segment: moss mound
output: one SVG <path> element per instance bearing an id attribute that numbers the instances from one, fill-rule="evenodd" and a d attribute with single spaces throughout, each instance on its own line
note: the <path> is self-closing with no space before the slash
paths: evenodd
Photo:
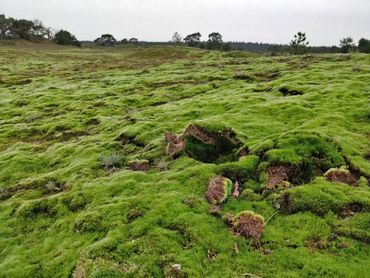
<path id="1" fill-rule="evenodd" d="M 345 219 L 335 226 L 334 230 L 335 234 L 342 236 L 347 237 L 361 241 L 365 243 L 370 244 L 370 233 L 369 229 L 370 225 L 370 212 L 361 213 L 355 214 L 351 217 Z"/>
<path id="2" fill-rule="evenodd" d="M 222 164 L 218 165 L 218 173 L 222 176 L 224 176 L 234 181 L 239 181 L 241 184 L 248 180 L 254 180 L 258 178 L 257 169 L 259 161 L 258 157 L 253 155 L 249 155 L 240 158 L 239 161 L 233 162 L 229 162 Z"/>
<path id="3" fill-rule="evenodd" d="M 268 183 L 271 187 L 283 181 L 287 181 L 297 185 L 311 182 L 316 176 L 320 176 L 329 169 L 334 167 L 338 167 L 346 163 L 336 147 L 336 146 L 315 135 L 292 135 L 287 138 L 281 139 L 277 141 L 275 149 L 268 150 L 265 154 L 264 158 L 270 165 L 275 166 L 269 169 L 269 179 Z"/>
<path id="4" fill-rule="evenodd" d="M 357 188 L 349 187 L 345 185 L 337 183 L 330 183 L 322 179 L 318 179 L 313 183 L 292 188 L 281 193 L 277 198 L 277 204 L 281 210 L 289 214 L 296 213 L 302 211 L 309 211 L 315 214 L 323 215 L 331 211 L 340 214 L 347 207 L 356 204 L 360 206 L 365 210 L 369 210 L 370 206 L 370 195 L 369 191 L 363 188 Z"/>

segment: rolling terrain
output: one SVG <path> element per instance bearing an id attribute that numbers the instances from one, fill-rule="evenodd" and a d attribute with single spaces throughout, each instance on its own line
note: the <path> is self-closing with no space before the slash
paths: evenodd
<path id="1" fill-rule="evenodd" d="M 370 112 L 369 107 L 370 85 L 370 56 L 363 54 L 339 54 L 271 57 L 243 52 L 217 52 L 182 47 L 114 48 L 78 48 L 28 43 L 19 45 L 0 44 L 0 277 L 351 277 L 365 277 L 369 274 L 370 240 Z M 220 174 L 241 185 L 240 197 L 228 196 L 215 214 L 205 196 L 209 181 Z M 235 235 L 229 217 L 243 211 L 252 211 L 265 219 L 262 237 L 257 239 Z M 187 140 L 185 149 L 172 154 L 166 147 L 182 133 Z M 181 264 L 181 270 L 176 270 L 175 264 Z M 165 135 L 176 137 L 166 141 Z M 192 133 L 183 132 L 190 126 Z"/>

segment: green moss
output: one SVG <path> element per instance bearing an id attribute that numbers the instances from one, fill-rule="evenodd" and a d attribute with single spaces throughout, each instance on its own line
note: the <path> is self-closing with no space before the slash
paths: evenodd
<path id="1" fill-rule="evenodd" d="M 207 132 L 211 134 L 217 135 L 221 135 L 227 132 L 233 132 L 231 126 L 226 123 L 225 122 L 213 119 L 206 119 L 208 120 L 200 121 L 195 121 L 194 124 L 200 127 Z"/>
<path id="2" fill-rule="evenodd" d="M 302 157 L 298 155 L 294 149 L 274 149 L 267 151 L 265 154 L 268 162 L 272 164 L 277 164 L 294 165 L 298 166 L 302 161 Z"/>
<path id="3" fill-rule="evenodd" d="M 243 185 L 244 190 L 245 189 L 249 189 L 253 191 L 254 192 L 261 192 L 263 188 L 262 184 L 264 184 L 259 182 L 258 182 L 254 180 L 250 180 L 246 181 Z"/>
<path id="4" fill-rule="evenodd" d="M 249 188 L 245 188 L 242 192 L 240 196 L 240 199 L 248 201 L 257 201 L 261 200 L 261 196 L 258 194 L 254 193 L 254 191 L 253 190 Z"/>
<path id="5" fill-rule="evenodd" d="M 251 180 L 256 179 L 257 168 L 259 160 L 260 159 L 256 156 L 251 155 L 249 156 L 242 157 L 236 162 L 231 162 L 222 164 L 218 166 L 218 171 L 220 175 L 225 176 L 235 181 L 238 180 L 241 184 L 248 180 Z"/>
<path id="6" fill-rule="evenodd" d="M 105 230 L 105 227 L 103 221 L 103 217 L 100 213 L 93 211 L 89 212 L 87 212 L 79 215 L 76 219 L 74 223 L 74 228 L 77 233 L 94 232 L 100 232 Z"/>
<path id="7" fill-rule="evenodd" d="M 53 217 L 57 214 L 57 204 L 58 200 L 54 198 L 44 198 L 46 199 L 41 199 L 33 201 L 26 202 L 22 204 L 20 208 L 19 207 L 17 215 L 23 217 L 28 218 L 34 218 L 38 216 Z"/>
<path id="8" fill-rule="evenodd" d="M 66 196 L 62 199 L 62 201 L 68 208 L 70 210 L 73 212 L 83 209 L 84 209 L 88 202 L 88 199 L 80 192 L 75 192 L 77 193 L 70 194 Z"/>
<path id="9" fill-rule="evenodd" d="M 0 41 L 0 190 L 16 190 L 0 201 L 0 277 L 68 277 L 84 273 L 86 277 L 99 276 L 160 277 L 170 274 L 171 264 L 182 264 L 182 274 L 189 277 L 214 276 L 237 277 L 246 272 L 262 277 L 308 277 L 319 276 L 342 277 L 368 277 L 368 192 L 367 179 L 370 175 L 368 103 L 370 56 L 358 54 L 344 55 L 315 55 L 308 57 L 279 56 L 269 57 L 241 52 L 213 52 L 181 47 L 130 47 L 102 49 L 86 48 L 76 49 L 14 41 L 6 44 Z M 209 203 L 203 198 L 209 180 L 222 172 L 235 175 L 243 174 L 244 190 L 239 198 L 230 197 L 221 205 L 223 213 L 237 213 L 247 209 L 270 218 L 277 210 L 272 205 L 276 192 L 267 196 L 261 195 L 261 185 L 267 181 L 266 171 L 271 164 L 283 164 L 295 166 L 295 183 L 309 183 L 286 191 L 291 200 L 293 214 L 278 213 L 266 224 L 261 242 L 261 250 L 271 249 L 272 253 L 265 255 L 251 246 L 249 240 L 234 236 L 224 222 L 208 214 Z M 196 123 L 210 133 L 220 135 L 225 131 L 235 132 L 240 143 L 233 147 L 227 141 L 210 150 L 205 146 L 194 146 L 202 160 L 209 161 L 209 156 L 216 152 L 210 165 L 185 156 L 172 160 L 165 155 L 163 135 L 169 130 L 180 134 L 189 123 Z M 363 176 L 359 188 L 315 178 L 328 169 L 346 165 Z M 99 155 L 116 155 L 124 157 L 121 167 L 128 161 L 143 158 L 150 160 L 153 170 L 143 173 L 124 168 L 99 166 Z M 236 155 L 242 146 L 249 146 L 253 156 L 247 156 L 245 166 Z M 304 95 L 283 97 L 278 91 L 281 87 L 303 91 Z M 325 249 L 312 248 L 307 243 L 316 240 L 325 243 Z M 254 78 L 247 82 L 233 78 L 239 72 Z M 168 165 L 159 167 L 158 162 L 164 159 Z M 337 239 L 329 241 L 330 234 L 337 234 Z M 351 71 L 355 63 L 362 71 Z M 53 190 L 62 185 L 67 185 L 61 190 Z M 342 206 L 352 205 L 342 212 Z M 57 183 L 46 185 L 51 179 Z"/>
<path id="10" fill-rule="evenodd" d="M 116 278 L 123 277 L 121 276 L 125 273 L 114 269 L 107 266 L 103 266 L 96 269 L 92 272 L 91 277 L 96 278 Z"/>
<path id="11" fill-rule="evenodd" d="M 337 183 L 331 183 L 327 182 L 322 179 L 317 179 L 314 183 L 296 187 L 281 193 L 277 200 L 279 207 L 284 211 L 288 213 L 295 213 L 301 211 L 308 211 L 322 216 L 330 211 L 337 213 L 339 213 L 348 206 L 352 204 L 358 204 L 366 210 L 370 209 L 370 196 L 368 190 L 360 188 L 351 188 L 346 185 Z"/>
<path id="12" fill-rule="evenodd" d="M 259 143 L 252 148 L 252 152 L 259 155 L 263 154 L 268 151 L 268 150 L 273 149 L 275 144 L 273 140 L 269 139 L 267 140 L 266 140 L 261 143 Z"/>
<path id="13" fill-rule="evenodd" d="M 334 230 L 335 233 L 339 235 L 351 238 L 362 241 L 363 242 L 369 244 L 370 242 L 370 233 L 368 227 L 369 229 L 370 223 L 370 213 L 368 212 L 364 212 L 362 213 L 357 213 L 350 217 L 341 221 L 336 226 Z"/>
<path id="14" fill-rule="evenodd" d="M 184 150 L 187 155 L 197 160 L 207 163 L 220 163 L 220 162 L 236 160 L 236 155 L 237 147 L 231 141 L 226 138 L 222 137 L 216 138 L 214 144 L 209 144 L 205 143 L 190 135 L 186 136 L 186 141 Z"/>

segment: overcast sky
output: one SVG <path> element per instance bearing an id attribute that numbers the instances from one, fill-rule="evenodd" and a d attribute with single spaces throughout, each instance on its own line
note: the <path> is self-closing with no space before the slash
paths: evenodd
<path id="1" fill-rule="evenodd" d="M 118 39 L 136 37 L 141 40 L 162 41 L 169 41 L 174 32 L 178 32 L 183 36 L 198 31 L 203 35 L 202 40 L 210 33 L 216 31 L 221 33 L 226 41 L 245 41 L 279 43 L 288 43 L 296 31 L 305 31 L 311 45 L 337 45 L 340 39 L 346 36 L 352 36 L 357 42 L 360 37 L 370 38 L 370 0 L 0 0 L 0 13 L 16 18 L 39 19 L 46 25 L 58 29 L 64 28 L 75 34 L 79 40 L 92 40 L 104 33 L 111 33 Z"/>

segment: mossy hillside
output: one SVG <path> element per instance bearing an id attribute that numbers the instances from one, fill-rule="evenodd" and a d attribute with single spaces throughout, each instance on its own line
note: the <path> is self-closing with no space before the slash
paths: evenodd
<path id="1" fill-rule="evenodd" d="M 368 186 L 354 187 L 313 177 L 313 182 L 286 190 L 291 194 L 295 211 L 275 213 L 278 195 L 272 194 L 266 196 L 259 194 L 263 181 L 258 177 L 264 163 L 281 162 L 281 156 L 270 155 L 273 150 L 292 153 L 289 163 L 311 160 L 317 150 L 325 154 L 317 161 L 331 168 L 349 164 L 368 178 L 370 173 L 368 132 L 369 128 L 368 103 L 370 68 L 370 57 L 366 55 L 337 55 L 266 57 L 240 52 L 220 53 L 173 47 L 94 49 L 53 48 L 34 45 L 25 47 L 1 45 L 0 53 L 0 187 L 16 190 L 0 202 L 0 277 L 67 277 L 84 273 L 89 277 L 143 277 L 168 275 L 172 264 L 182 264 L 182 273 L 191 277 L 232 277 L 250 273 L 265 277 L 329 276 L 334 277 L 366 277 L 370 252 L 367 241 L 368 211 L 364 209 L 345 216 L 341 215 L 341 207 L 358 201 L 365 209 L 369 201 Z M 221 122 L 231 127 L 240 141 L 248 146 L 253 154 L 239 161 L 216 164 L 204 163 L 185 156 L 172 160 L 165 155 L 164 133 L 170 130 L 180 135 L 190 122 L 207 122 L 211 129 Z M 235 214 L 250 209 L 268 220 L 261 238 L 261 248 L 272 250 L 268 255 L 253 247 L 248 239 L 234 236 L 224 222 L 208 214 L 208 204 L 204 197 L 208 180 L 222 173 L 237 175 L 243 173 L 245 187 L 251 190 L 238 199 L 230 198 L 222 207 L 223 211 Z M 125 161 L 150 160 L 151 168 L 146 172 L 136 172 L 129 170 Z M 119 155 L 123 162 L 115 170 L 100 166 L 100 157 Z M 44 191 L 48 181 L 69 185 L 59 190 Z M 301 95 L 285 95 L 279 91 L 282 87 L 301 92 Z M 217 256 L 213 259 L 208 258 L 209 251 Z"/>

